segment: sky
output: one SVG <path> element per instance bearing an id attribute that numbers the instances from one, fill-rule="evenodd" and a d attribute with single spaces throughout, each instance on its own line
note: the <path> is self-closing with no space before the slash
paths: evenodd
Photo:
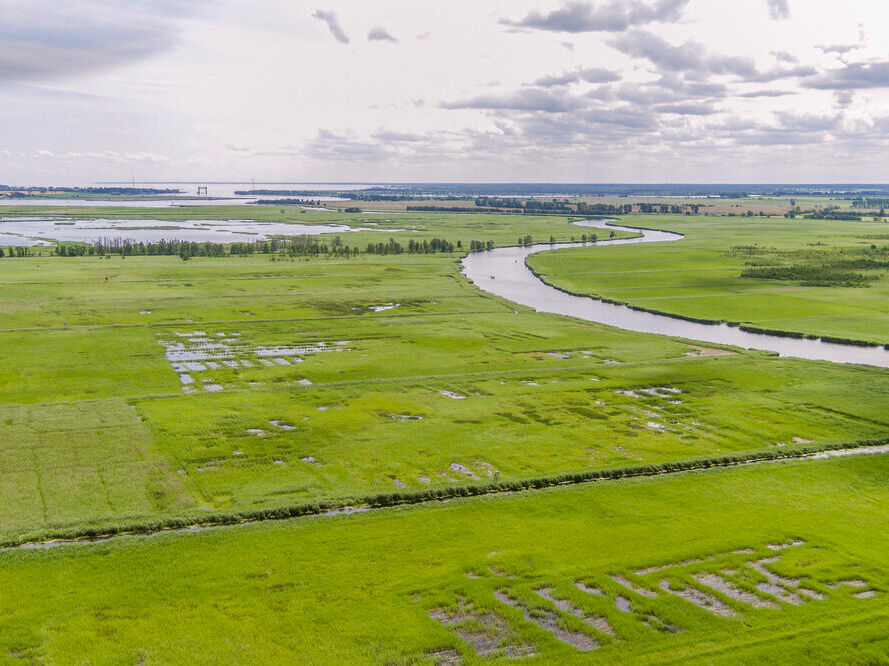
<path id="1" fill-rule="evenodd" d="M 107 181 L 480 182 L 887 183 L 889 175 L 889 3 L 884 0 L 322 0 L 64 0 L 0 0 L 0 183 L 76 185 Z"/>

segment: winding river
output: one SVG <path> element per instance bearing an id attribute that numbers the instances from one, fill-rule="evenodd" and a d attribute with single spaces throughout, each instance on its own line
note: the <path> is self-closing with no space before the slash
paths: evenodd
<path id="1" fill-rule="evenodd" d="M 583 246 L 591 243 L 562 243 L 500 248 L 472 253 L 463 259 L 464 274 L 480 289 L 541 312 L 570 316 L 627 330 L 676 337 L 696 341 L 778 353 L 780 356 L 834 362 L 866 365 L 889 368 L 889 351 L 881 347 L 867 347 L 805 339 L 790 338 L 746 331 L 724 324 L 703 324 L 632 309 L 626 306 L 607 303 L 593 298 L 569 294 L 546 284 L 534 275 L 524 262 L 528 256 L 541 251 Z M 680 234 L 612 225 L 606 220 L 583 220 L 576 225 L 641 233 L 641 237 L 600 241 L 594 244 L 624 244 L 678 241 L 684 237 Z"/>

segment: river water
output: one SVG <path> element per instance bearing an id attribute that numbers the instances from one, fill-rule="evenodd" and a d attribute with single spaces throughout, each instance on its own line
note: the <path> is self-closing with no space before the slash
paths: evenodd
<path id="1" fill-rule="evenodd" d="M 529 255 L 542 251 L 583 246 L 591 243 L 562 243 L 499 248 L 489 251 L 472 253 L 463 260 L 464 274 L 477 286 L 485 291 L 539 311 L 570 316 L 627 330 L 682 338 L 697 341 L 779 353 L 779 356 L 844 363 L 858 364 L 889 368 L 889 351 L 881 347 L 865 347 L 806 339 L 799 339 L 749 332 L 723 324 L 702 324 L 632 309 L 622 305 L 611 304 L 589 297 L 571 295 L 547 285 L 535 276 L 524 263 Z M 642 233 L 641 237 L 599 241 L 595 245 L 608 245 L 680 241 L 683 235 L 668 232 L 639 229 L 614 225 L 605 220 L 584 220 L 575 225 Z"/>

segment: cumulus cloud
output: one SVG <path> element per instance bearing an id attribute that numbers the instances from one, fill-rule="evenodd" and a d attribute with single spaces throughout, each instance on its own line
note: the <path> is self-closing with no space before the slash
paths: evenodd
<path id="1" fill-rule="evenodd" d="M 751 77 L 758 74 L 753 58 L 734 56 L 710 55 L 700 43 L 688 41 L 678 46 L 673 46 L 658 36 L 644 31 L 633 31 L 611 40 L 611 45 L 618 50 L 632 57 L 646 59 L 662 70 L 674 72 L 684 72 L 696 75 L 723 74 L 732 74 L 744 77 Z"/>
<path id="2" fill-rule="evenodd" d="M 619 100 L 642 106 L 649 106 L 657 104 L 672 103 L 677 103 L 686 100 L 685 96 L 670 88 L 657 85 L 630 85 L 624 84 L 614 89 L 613 93 L 615 98 Z"/>
<path id="3" fill-rule="evenodd" d="M 792 92 L 784 90 L 756 90 L 736 95 L 739 97 L 744 98 L 778 97 L 796 94 Z"/>
<path id="4" fill-rule="evenodd" d="M 340 25 L 335 12 L 323 10 L 316 10 L 312 15 L 313 17 L 326 23 L 331 34 L 336 40 L 347 45 L 350 40 Z"/>
<path id="5" fill-rule="evenodd" d="M 388 130 L 379 130 L 372 135 L 372 138 L 382 141 L 394 143 L 415 143 L 423 141 L 428 138 L 424 135 L 408 132 L 399 132 Z"/>
<path id="6" fill-rule="evenodd" d="M 765 129 L 760 131 L 742 134 L 733 138 L 734 142 L 740 145 L 751 146 L 805 145 L 822 143 L 826 140 L 823 135 L 815 133 L 810 133 L 802 134 L 794 132 L 786 132 L 779 129 Z"/>
<path id="7" fill-rule="evenodd" d="M 788 19 L 789 17 L 789 11 L 788 0 L 766 0 L 766 2 L 771 19 L 775 20 Z"/>
<path id="8" fill-rule="evenodd" d="M 776 112 L 774 115 L 779 122 L 782 129 L 786 131 L 815 132 L 820 131 L 837 129 L 842 119 L 841 115 L 825 115 L 790 112 Z"/>
<path id="9" fill-rule="evenodd" d="M 803 82 L 803 86 L 816 89 L 833 90 L 841 90 L 889 87 L 889 61 L 868 63 L 849 63 L 841 68 L 826 71 L 817 76 L 808 79 Z"/>
<path id="10" fill-rule="evenodd" d="M 843 90 L 839 90 L 834 93 L 835 102 L 837 106 L 843 108 L 849 106 L 853 101 L 854 96 L 852 92 Z"/>
<path id="11" fill-rule="evenodd" d="M 799 62 L 798 58 L 788 52 L 784 51 L 775 51 L 770 53 L 780 62 L 795 64 Z"/>
<path id="12" fill-rule="evenodd" d="M 724 137 L 733 143 L 742 146 L 768 146 L 821 144 L 832 138 L 849 138 L 848 133 L 842 128 L 842 113 L 822 115 L 790 112 L 777 112 L 772 114 L 772 121 L 764 123 L 746 119 L 730 118 L 718 123 L 711 124 L 708 128 L 711 133 Z"/>
<path id="13" fill-rule="evenodd" d="M 833 45 L 816 45 L 817 48 L 826 54 L 835 53 L 840 56 L 841 56 L 859 47 L 854 44 L 835 44 Z"/>
<path id="14" fill-rule="evenodd" d="M 550 113 L 556 113 L 565 112 L 577 106 L 579 101 L 569 96 L 557 94 L 551 92 L 528 88 L 506 94 L 482 95 L 464 100 L 443 103 L 441 108 L 448 109 L 510 110 L 527 111 L 540 111 Z"/>
<path id="15" fill-rule="evenodd" d="M 622 77 L 614 71 L 603 68 L 589 67 L 591 68 L 582 68 L 557 75 L 550 75 L 542 77 L 533 82 L 533 85 L 544 87 L 555 87 L 583 81 L 590 83 L 605 83 L 619 81 Z"/>
<path id="16" fill-rule="evenodd" d="M 760 72 L 746 78 L 747 81 L 752 82 L 765 83 L 775 81 L 780 79 L 809 77 L 815 75 L 818 71 L 814 67 L 800 65 L 795 67 L 785 68 L 780 67 Z"/>
<path id="17" fill-rule="evenodd" d="M 612 47 L 632 57 L 649 60 L 660 72 L 673 73 L 681 73 L 684 77 L 694 80 L 702 80 L 715 75 L 731 75 L 742 81 L 764 83 L 775 81 L 780 79 L 810 77 L 816 74 L 817 70 L 811 66 L 777 67 L 760 72 L 752 58 L 739 56 L 729 56 L 710 53 L 698 42 L 688 41 L 676 46 L 670 44 L 658 36 L 642 30 L 635 30 L 614 38 L 610 43 Z"/>
<path id="18" fill-rule="evenodd" d="M 62 3 L 34 0 L 9 7 L 0 6 L 0 76 L 1 82 L 55 79 L 103 70 L 141 60 L 170 49 L 178 40 L 178 28 L 171 16 L 175 14 L 144 0 L 127 9 L 98 0 L 72 0 Z"/>
<path id="19" fill-rule="evenodd" d="M 397 42 L 398 40 L 390 34 L 388 32 L 385 28 L 378 26 L 370 30 L 367 37 L 367 41 L 382 41 Z"/>
<path id="20" fill-rule="evenodd" d="M 567 3 L 562 7 L 545 14 L 535 10 L 517 22 L 502 18 L 501 23 L 513 27 L 535 29 L 557 32 L 579 33 L 584 32 L 622 32 L 634 26 L 642 25 L 654 22 L 674 22 L 680 19 L 689 0 L 657 0 L 651 4 L 639 0 L 614 1 L 598 5 L 587 2 L 573 1 Z"/>
<path id="21" fill-rule="evenodd" d="M 689 115 L 711 115 L 718 112 L 709 104 L 684 103 L 679 104 L 670 104 L 660 105 L 653 107 L 655 112 L 662 114 Z"/>

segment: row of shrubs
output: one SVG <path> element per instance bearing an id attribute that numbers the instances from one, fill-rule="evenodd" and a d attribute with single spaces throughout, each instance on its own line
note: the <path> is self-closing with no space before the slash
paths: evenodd
<path id="1" fill-rule="evenodd" d="M 823 342 L 864 347 L 880 347 L 880 343 L 838 336 L 834 336 L 814 334 L 805 334 L 797 332 L 759 327 L 750 325 L 743 324 L 738 326 L 739 329 L 748 332 L 789 338 L 819 340 Z M 889 343 L 882 345 L 885 349 L 889 350 Z"/>
<path id="2" fill-rule="evenodd" d="M 883 438 L 783 449 L 772 449 L 704 458 L 568 473 L 560 475 L 508 481 L 494 481 L 490 483 L 375 494 L 358 498 L 324 501 L 249 511 L 207 514 L 196 516 L 64 530 L 41 534 L 40 539 L 44 541 L 101 539 L 124 534 L 148 535 L 154 533 L 189 528 L 231 525 L 249 522 L 284 519 L 316 515 L 338 509 L 361 507 L 379 508 L 472 496 L 541 489 L 589 482 L 658 475 L 774 460 L 798 458 L 826 451 L 888 445 L 889 438 Z M 13 547 L 35 542 L 37 538 L 21 538 L 0 544 L 4 547 Z"/>
<path id="3" fill-rule="evenodd" d="M 885 445 L 889 443 L 889 438 L 874 440 L 861 440 L 836 444 L 818 445 L 788 449 L 771 449 L 699 459 L 685 460 L 570 473 L 555 476 L 497 482 L 459 487 L 431 488 L 408 492 L 395 492 L 381 494 L 363 499 L 368 506 L 379 507 L 505 492 L 515 492 L 604 480 L 649 476 L 774 460 L 798 458 L 826 451 Z"/>
<path id="4" fill-rule="evenodd" d="M 794 264 L 787 266 L 754 266 L 743 269 L 740 274 L 740 278 L 746 278 L 794 282 L 802 286 L 841 287 L 867 287 L 871 281 L 877 280 L 878 276 L 864 274 L 829 266 L 820 266 L 801 264 Z"/>

